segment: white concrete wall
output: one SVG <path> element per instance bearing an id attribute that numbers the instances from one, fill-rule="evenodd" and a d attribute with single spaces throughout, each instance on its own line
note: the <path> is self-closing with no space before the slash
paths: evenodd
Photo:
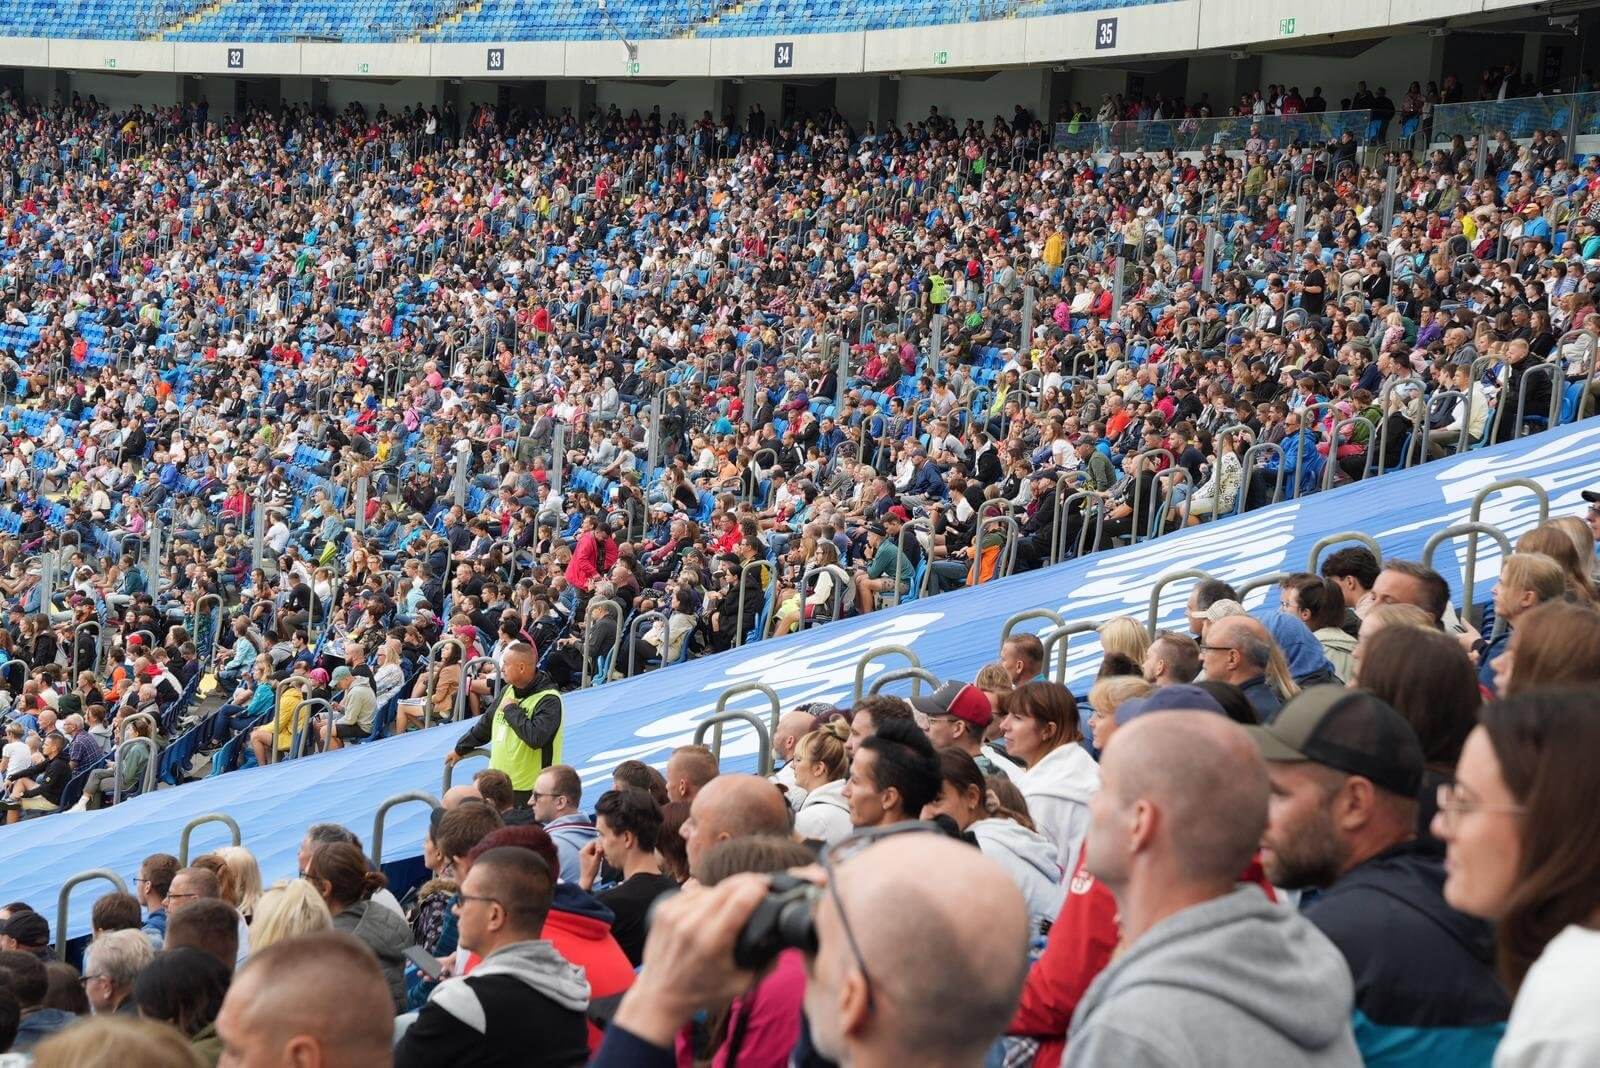
<path id="1" fill-rule="evenodd" d="M 1173 0 L 1064 15 L 859 33 L 733 39 L 693 38 L 639 41 L 639 78 L 752 77 L 973 70 L 1104 61 L 1121 57 L 1188 55 L 1199 49 L 1224 49 L 1281 42 L 1279 18 L 1293 15 L 1297 40 L 1376 30 L 1445 17 L 1530 6 L 1530 0 L 1348 0 L 1301 7 L 1281 0 Z M 617 41 L 486 44 L 244 44 L 247 74 L 360 78 L 432 77 L 579 78 L 614 79 L 628 77 L 626 53 Z M 0 66 L 48 66 L 56 69 L 224 73 L 229 45 L 140 41 L 0 40 Z M 1118 36 L 1113 47 L 1098 47 L 1097 23 L 1115 18 Z M 775 67 L 774 45 L 792 42 L 791 67 Z M 489 71 L 489 48 L 504 48 L 504 70 Z M 1425 73 L 1398 69 L 1387 79 L 1398 84 Z"/>
<path id="2" fill-rule="evenodd" d="M 1380 41 L 1364 53 L 1349 59 L 1291 54 L 1267 54 L 1262 57 L 1260 79 L 1262 89 L 1269 84 L 1299 85 L 1303 95 L 1310 95 L 1314 86 L 1321 85 L 1330 110 L 1337 109 L 1340 98 L 1352 96 L 1358 81 L 1365 80 L 1372 92 L 1383 86 L 1397 105 L 1412 79 L 1425 85 L 1429 78 L 1433 46 L 1440 42 L 1423 34 L 1393 37 Z"/>
<path id="3" fill-rule="evenodd" d="M 982 81 L 953 77 L 934 77 L 904 76 L 900 82 L 897 119 L 901 123 L 926 120 L 931 106 L 937 106 L 941 115 L 953 118 L 958 124 L 974 118 L 988 123 L 997 115 L 1010 119 L 1017 104 L 1025 103 L 1036 111 L 1043 74 L 1036 70 L 1009 70 L 1000 72 Z"/>
<path id="4" fill-rule="evenodd" d="M 328 84 L 328 105 L 337 112 L 352 102 L 361 102 L 371 115 L 381 105 L 393 112 L 421 103 L 425 108 L 439 102 L 438 82 L 427 79 L 403 79 L 392 84 L 365 79 L 352 79 L 334 78 Z"/>
<path id="5" fill-rule="evenodd" d="M 675 112 L 687 120 L 699 120 L 703 111 L 711 110 L 714 118 L 720 118 L 720 111 L 715 100 L 714 83 L 705 79 L 695 80 L 683 79 L 662 86 L 622 80 L 599 81 L 596 87 L 596 104 L 603 109 L 616 105 L 624 116 L 637 109 L 641 117 L 648 116 L 652 108 L 659 104 L 664 121 Z"/>
<path id="6" fill-rule="evenodd" d="M 73 75 L 73 90 L 87 99 L 91 95 L 114 110 L 128 109 L 136 103 L 148 108 L 154 105 L 169 106 L 180 100 L 179 76 L 170 74 L 119 75 L 100 72 L 81 72 Z"/>

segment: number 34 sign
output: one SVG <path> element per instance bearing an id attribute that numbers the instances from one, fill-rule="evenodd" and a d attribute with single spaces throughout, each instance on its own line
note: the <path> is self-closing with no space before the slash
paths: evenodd
<path id="1" fill-rule="evenodd" d="M 1118 25 L 1118 19 L 1114 17 L 1098 19 L 1096 23 L 1094 46 L 1096 50 L 1112 49 L 1117 47 Z"/>

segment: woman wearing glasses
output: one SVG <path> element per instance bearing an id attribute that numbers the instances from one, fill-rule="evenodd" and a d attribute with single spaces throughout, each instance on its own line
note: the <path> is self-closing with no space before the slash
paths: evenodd
<path id="1" fill-rule="evenodd" d="M 1499 972 L 1516 999 L 1507 1031 L 1495 1055 L 1495 1068 L 1600 1063 L 1600 1021 L 1592 1010 L 1600 1000 L 1600 824 L 1593 817 L 1600 804 L 1600 775 L 1592 755 L 1600 749 L 1600 723 L 1587 692 L 1556 690 L 1520 695 L 1486 707 L 1464 747 L 1454 783 L 1441 785 L 1433 832 L 1447 844 L 1446 901 L 1457 909 L 1495 922 Z"/>

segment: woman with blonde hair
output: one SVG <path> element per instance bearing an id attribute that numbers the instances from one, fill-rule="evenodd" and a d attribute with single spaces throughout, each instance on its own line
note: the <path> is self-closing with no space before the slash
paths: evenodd
<path id="1" fill-rule="evenodd" d="M 1142 678 L 1128 675 L 1104 677 L 1092 685 L 1087 696 L 1091 712 L 1088 724 L 1092 742 L 1097 750 L 1103 751 L 1115 729 L 1115 715 L 1118 708 L 1128 700 L 1147 696 L 1154 690 L 1153 686 Z"/>
<path id="2" fill-rule="evenodd" d="M 1591 591 L 1595 590 L 1594 572 L 1595 568 L 1596 542 L 1595 535 L 1585 520 L 1575 516 L 1562 516 L 1551 521 L 1551 525 L 1561 529 L 1572 540 L 1577 551 L 1578 559 L 1585 586 Z"/>
<path id="3" fill-rule="evenodd" d="M 849 835 L 852 829 L 848 803 L 843 795 L 850 761 L 844 744 L 850 733 L 848 722 L 841 718 L 832 720 L 802 736 L 796 745 L 793 762 L 796 784 L 808 792 L 795 817 L 795 832 L 802 838 L 831 844 Z"/>
<path id="4" fill-rule="evenodd" d="M 231 874 L 237 899 L 233 902 L 245 919 L 249 920 L 262 894 L 262 880 L 258 863 L 251 852 L 242 846 L 228 846 L 214 851 L 214 855 L 222 859 Z"/>
<path id="5" fill-rule="evenodd" d="M 278 884 L 261 895 L 256 904 L 249 930 L 250 949 L 255 954 L 275 942 L 332 928 L 332 917 L 322 897 L 307 880 L 298 879 Z"/>
<path id="6" fill-rule="evenodd" d="M 52 1035 L 34 1047 L 32 1064 L 37 1068 L 196 1068 L 203 1068 L 206 1062 L 186 1037 L 171 1025 L 126 1014 L 103 1014 L 84 1019 Z"/>
<path id="7" fill-rule="evenodd" d="M 1553 523 L 1546 523 L 1523 534 L 1515 544 L 1515 553 L 1536 553 L 1549 557 L 1560 565 L 1565 576 L 1567 596 L 1578 603 L 1592 605 L 1596 602 L 1591 573 L 1592 566 L 1580 559 L 1577 547 L 1566 531 Z"/>
<path id="8" fill-rule="evenodd" d="M 1097 628 L 1104 659 L 1117 655 L 1125 656 L 1136 665 L 1142 665 L 1148 652 L 1150 637 L 1143 624 L 1130 616 L 1119 616 L 1106 621 Z"/>

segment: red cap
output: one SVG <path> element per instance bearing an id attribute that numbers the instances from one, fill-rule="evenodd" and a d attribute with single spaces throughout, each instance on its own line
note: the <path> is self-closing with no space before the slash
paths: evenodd
<path id="1" fill-rule="evenodd" d="M 895 517 L 903 522 L 909 522 L 911 517 L 908 510 L 902 505 L 897 504 L 886 509 L 885 515 Z"/>

